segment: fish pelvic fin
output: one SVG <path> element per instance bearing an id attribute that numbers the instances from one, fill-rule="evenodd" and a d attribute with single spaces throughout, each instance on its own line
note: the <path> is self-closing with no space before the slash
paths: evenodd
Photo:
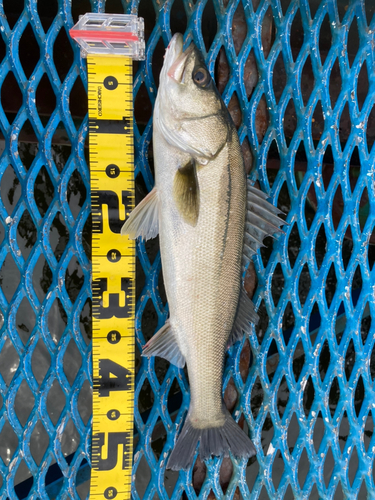
<path id="1" fill-rule="evenodd" d="M 149 358 L 152 356 L 160 356 L 179 368 L 183 368 L 185 365 L 185 357 L 181 352 L 177 342 L 177 339 L 168 319 L 165 324 L 147 343 L 144 347 L 141 355 Z"/>
<path id="2" fill-rule="evenodd" d="M 259 317 L 255 310 L 253 302 L 249 299 L 244 288 L 241 288 L 238 306 L 236 315 L 232 331 L 228 340 L 228 348 L 232 345 L 243 338 L 244 333 L 249 332 L 250 328 L 250 323 L 255 325 L 259 322 Z"/>
<path id="3" fill-rule="evenodd" d="M 146 240 L 156 237 L 159 232 L 159 203 L 160 203 L 156 187 L 154 187 L 150 193 L 135 207 L 126 221 L 121 230 L 121 235 L 128 235 L 129 239 L 134 239 L 141 237 Z"/>
<path id="4" fill-rule="evenodd" d="M 184 166 L 178 169 L 175 175 L 173 185 L 173 197 L 177 208 L 181 216 L 185 222 L 194 227 L 196 226 L 198 220 L 200 200 L 199 195 L 199 188 L 195 162 L 192 160 Z"/>
<path id="5" fill-rule="evenodd" d="M 186 470 L 190 469 L 193 464 L 198 442 L 199 444 L 199 455 L 202 460 L 207 460 L 212 456 L 227 457 L 230 453 L 239 459 L 244 458 L 250 458 L 256 454 L 256 450 L 254 445 L 250 439 L 233 419 L 228 410 L 224 407 L 225 415 L 225 422 L 223 426 L 198 429 L 193 426 L 188 415 L 180 435 L 170 456 L 167 465 L 167 469 L 178 470 L 182 469 Z"/>

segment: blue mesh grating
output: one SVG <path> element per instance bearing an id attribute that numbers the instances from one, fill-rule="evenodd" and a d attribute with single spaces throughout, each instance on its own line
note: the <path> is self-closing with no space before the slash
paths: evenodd
<path id="1" fill-rule="evenodd" d="M 133 498 L 218 498 L 303 499 L 375 498 L 373 417 L 375 365 L 373 351 L 375 209 L 374 164 L 375 112 L 374 9 L 371 2 L 311 1 L 189 0 L 124 2 L 107 0 L 107 12 L 137 12 L 146 18 L 147 59 L 137 65 L 134 83 L 137 196 L 143 196 L 152 186 L 151 112 L 164 48 L 177 28 L 201 48 L 236 123 L 252 177 L 287 215 L 287 233 L 270 244 L 255 261 L 257 284 L 254 298 L 262 320 L 250 336 L 231 350 L 224 373 L 225 400 L 239 422 L 249 427 L 259 455 L 247 464 L 215 459 L 180 474 L 165 471 L 166 459 L 189 406 L 188 385 L 184 372 L 159 359 L 149 361 L 139 356 L 142 344 L 164 323 L 167 312 L 162 283 L 157 243 L 138 243 L 138 298 L 136 318 L 137 364 Z M 89 174 L 85 158 L 86 122 L 84 105 L 85 63 L 80 60 L 78 49 L 65 35 L 79 15 L 91 7 L 83 2 L 29 0 L 17 10 L 17 2 L 1 3 L 0 27 L 2 40 L 0 128 L 4 138 L 0 166 L 0 308 L 3 317 L 0 340 L 0 498 L 85 498 L 88 494 L 91 392 L 89 250 L 90 233 Z M 104 2 L 92 1 L 92 11 L 104 11 Z M 252 271 L 245 277 L 249 291 L 252 287 Z"/>

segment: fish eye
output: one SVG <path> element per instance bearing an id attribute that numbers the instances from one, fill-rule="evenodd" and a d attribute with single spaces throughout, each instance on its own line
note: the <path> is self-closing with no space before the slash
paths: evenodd
<path id="1" fill-rule="evenodd" d="M 193 74 L 193 79 L 196 84 L 202 87 L 205 87 L 211 80 L 211 78 L 209 72 L 204 68 L 198 68 Z"/>

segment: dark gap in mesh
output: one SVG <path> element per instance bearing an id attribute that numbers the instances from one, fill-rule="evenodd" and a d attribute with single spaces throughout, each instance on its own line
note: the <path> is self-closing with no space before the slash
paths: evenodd
<path id="1" fill-rule="evenodd" d="M 85 302 L 80 315 L 80 331 L 83 339 L 87 346 L 92 338 L 92 302 L 91 297 L 88 297 Z"/>
<path id="2" fill-rule="evenodd" d="M 49 445 L 49 436 L 43 425 L 42 421 L 38 420 L 31 434 L 30 439 L 30 451 L 37 465 L 39 466 L 46 451 Z"/>
<path id="3" fill-rule="evenodd" d="M 1 87 L 1 104 L 9 122 L 12 123 L 22 105 L 23 101 L 23 96 L 13 72 L 10 71 L 6 76 Z"/>
<path id="4" fill-rule="evenodd" d="M 313 181 L 310 185 L 310 186 L 306 195 L 305 204 L 305 210 L 304 210 L 307 229 L 310 230 L 314 218 L 316 213 L 318 204 L 317 199 L 314 182 L 313 184 Z"/>
<path id="5" fill-rule="evenodd" d="M 172 33 L 185 33 L 187 25 L 187 19 L 185 11 L 184 6 L 183 0 L 175 0 L 172 6 L 170 13 L 170 26 Z"/>
<path id="6" fill-rule="evenodd" d="M 335 231 L 337 230 L 344 208 L 344 200 L 342 194 L 341 184 L 338 184 L 335 193 L 332 203 L 332 218 Z"/>
<path id="7" fill-rule="evenodd" d="M 264 300 L 262 300 L 259 307 L 257 311 L 259 317 L 259 321 L 257 325 L 255 326 L 255 330 L 259 344 L 261 344 L 268 327 L 269 322 L 269 318 Z"/>
<path id="8" fill-rule="evenodd" d="M 368 116 L 366 130 L 366 135 L 368 151 L 370 152 L 374 142 L 375 136 L 375 103 L 372 107 L 370 112 Z"/>
<path id="9" fill-rule="evenodd" d="M 361 269 L 359 265 L 360 264 L 358 264 L 353 277 L 352 286 L 352 298 L 353 306 L 357 306 L 356 305 L 358 301 L 359 297 L 362 287 L 363 282 L 362 279 Z"/>
<path id="10" fill-rule="evenodd" d="M 323 383 L 326 374 L 329 367 L 330 361 L 330 352 L 327 338 L 323 344 L 323 346 L 320 353 L 319 362 L 319 369 L 320 377 Z"/>
<path id="11" fill-rule="evenodd" d="M 372 0 L 365 0 L 365 10 L 367 22 L 368 25 L 370 25 L 371 21 L 373 18 L 375 11 L 375 4 L 373 4 Z"/>
<path id="12" fill-rule="evenodd" d="M 324 481 L 326 488 L 328 488 L 328 485 L 333 472 L 334 466 L 335 466 L 335 462 L 331 447 L 329 447 L 329 448 L 326 455 L 324 463 L 324 467 L 323 471 Z"/>
<path id="13" fill-rule="evenodd" d="M 313 437 L 313 442 L 316 454 L 317 452 L 317 455 L 325 432 L 325 427 L 322 414 L 320 410 L 319 412 L 314 426 Z"/>
<path id="14" fill-rule="evenodd" d="M 56 97 L 54 92 L 50 81 L 46 73 L 44 73 L 38 85 L 36 92 L 36 104 L 40 120 L 45 128 L 52 114 L 56 107 Z"/>
<path id="15" fill-rule="evenodd" d="M 359 203 L 358 215 L 361 231 L 363 231 L 370 211 L 370 202 L 367 187 L 365 187 L 362 192 L 362 194 Z"/>
<path id="16" fill-rule="evenodd" d="M 13 407 L 19 421 L 22 427 L 25 427 L 26 424 L 34 407 L 35 399 L 34 395 L 26 381 L 27 380 L 23 380 L 18 390 L 15 398 Z"/>
<path id="17" fill-rule="evenodd" d="M 177 379 L 175 378 L 173 381 L 168 394 L 168 411 L 172 420 L 175 421 L 178 412 L 181 406 L 183 398 L 182 391 Z"/>
<path id="18" fill-rule="evenodd" d="M 17 332 L 23 343 L 25 346 L 28 341 L 30 337 L 31 333 L 35 326 L 36 322 L 36 317 L 34 312 L 27 298 L 25 296 L 21 302 L 17 310 L 16 317 L 16 324 Z"/>
<path id="19" fill-rule="evenodd" d="M 355 15 L 350 26 L 348 34 L 347 45 L 347 53 L 350 67 L 352 65 L 359 48 L 359 34 L 358 29 L 357 18 Z"/>
<path id="20" fill-rule="evenodd" d="M 246 135 L 241 145 L 241 150 L 244 162 L 246 174 L 248 175 L 250 172 L 252 168 L 253 164 L 253 156 L 251 150 L 250 144 L 247 136 Z"/>
<path id="21" fill-rule="evenodd" d="M 68 265 L 65 275 L 65 287 L 70 299 L 74 304 L 81 290 L 84 283 L 85 277 L 80 264 L 77 258 L 73 256 Z"/>
<path id="22" fill-rule="evenodd" d="M 165 359 L 155 355 L 154 360 L 154 370 L 160 384 L 162 384 L 164 380 L 165 376 L 170 365 L 170 363 Z"/>
<path id="23" fill-rule="evenodd" d="M 325 61 L 332 44 L 332 36 L 330 26 L 329 16 L 327 12 L 324 18 L 320 28 L 319 39 L 319 49 L 321 61 L 322 65 L 323 65 Z"/>
<path id="24" fill-rule="evenodd" d="M 273 301 L 275 306 L 277 306 L 283 290 L 284 288 L 285 281 L 280 263 L 278 263 L 275 268 L 272 279 L 271 284 L 271 290 Z"/>
<path id="25" fill-rule="evenodd" d="M 68 321 L 66 312 L 59 298 L 56 298 L 53 303 L 49 311 L 48 316 L 48 328 L 53 341 L 57 344 L 60 340 L 63 333 L 66 327 Z"/>
<path id="26" fill-rule="evenodd" d="M 33 270 L 33 286 L 36 294 L 40 302 L 42 302 L 49 289 L 52 284 L 53 280 L 53 274 L 51 269 L 43 254 L 39 258 Z"/>
<path id="27" fill-rule="evenodd" d="M 202 28 L 202 35 L 204 42 L 207 53 L 208 52 L 214 40 L 217 30 L 217 22 L 216 15 L 213 2 L 207 2 L 205 7 L 203 13 L 201 20 Z"/>
<path id="28" fill-rule="evenodd" d="M 351 131 L 351 121 L 349 109 L 348 101 L 346 101 L 340 117 L 339 126 L 339 135 L 341 146 L 342 151 L 343 151 L 347 142 L 347 140 Z"/>
<path id="29" fill-rule="evenodd" d="M 25 73 L 27 79 L 29 79 L 34 70 L 35 67 L 39 61 L 40 55 L 40 50 L 37 41 L 30 23 L 28 23 L 26 27 L 21 36 L 19 44 L 19 56 L 22 67 Z"/>
<path id="30" fill-rule="evenodd" d="M 145 242 L 145 249 L 147 253 L 147 255 L 150 261 L 150 263 L 153 263 L 155 259 L 159 252 L 159 236 L 156 237 Z"/>
<path id="31" fill-rule="evenodd" d="M 349 472 L 348 470 L 349 482 L 352 487 L 357 472 L 359 463 L 357 449 L 354 445 L 349 462 Z M 362 497 L 357 497 L 360 498 Z"/>
<path id="32" fill-rule="evenodd" d="M 17 496 L 20 500 L 27 498 L 33 486 L 34 480 L 29 469 L 26 464 L 23 458 L 18 467 L 14 477 L 14 482 L 15 486 L 14 490 Z M 18 486 L 20 482 L 22 484 L 19 486 Z M 26 480 L 25 482 L 25 478 L 29 478 Z"/>
<path id="33" fill-rule="evenodd" d="M 349 178 L 351 190 L 353 192 L 356 186 L 361 170 L 361 166 L 359 152 L 357 145 L 356 145 L 353 150 L 350 158 L 349 169 Z"/>
<path id="34" fill-rule="evenodd" d="M 275 457 L 272 468 L 272 480 L 275 490 L 277 490 L 281 480 L 282 476 L 284 473 L 285 468 L 283 459 L 280 450 L 278 450 Z"/>
<path id="35" fill-rule="evenodd" d="M 291 142 L 287 140 L 292 139 L 297 127 L 297 117 L 293 98 L 290 98 L 285 110 L 283 124 L 284 134 L 286 142 Z"/>
<path id="36" fill-rule="evenodd" d="M 368 72 L 366 60 L 365 58 L 361 67 L 357 80 L 357 95 L 358 107 L 361 112 L 365 100 L 368 94 L 369 86 Z"/>
<path id="37" fill-rule="evenodd" d="M 61 81 L 65 79 L 74 61 L 74 55 L 72 47 L 64 27 L 62 27 L 59 32 L 54 43 L 53 48 L 53 58 L 56 70 Z"/>
<path id="38" fill-rule="evenodd" d="M 139 462 L 138 467 L 135 473 L 134 486 L 137 491 L 139 498 L 145 498 L 144 495 L 146 491 L 148 484 L 151 479 L 151 471 L 147 461 L 143 454 Z"/>
<path id="39" fill-rule="evenodd" d="M 287 79 L 286 74 L 285 66 L 284 64 L 282 52 L 280 52 L 276 60 L 273 71 L 273 86 L 276 103 L 278 103 L 285 87 Z"/>
<path id="40" fill-rule="evenodd" d="M 162 269 L 159 274 L 158 286 L 157 287 L 160 297 L 164 306 L 166 306 L 167 300 L 164 283 Z"/>
<path id="41" fill-rule="evenodd" d="M 293 308 L 291 302 L 288 302 L 286 308 L 285 307 L 282 323 L 282 327 L 285 344 L 288 345 L 289 340 L 295 324 L 295 316 L 293 310 Z"/>
<path id="42" fill-rule="evenodd" d="M 164 476 L 164 480 L 163 482 L 165 490 L 169 498 L 171 498 L 174 491 L 175 486 L 177 483 L 179 476 L 179 471 L 177 471 L 169 470 L 165 469 Z"/>
<path id="43" fill-rule="evenodd" d="M 323 222 L 320 227 L 316 238 L 315 247 L 315 257 L 318 268 L 319 269 L 320 269 L 323 262 L 327 247 L 327 239 L 324 224 Z"/>
<path id="44" fill-rule="evenodd" d="M 313 71 L 312 64 L 310 56 L 308 56 L 305 62 L 302 70 L 301 79 L 301 91 L 304 105 L 306 106 L 308 102 L 315 85 L 315 79 Z"/>
<path id="45" fill-rule="evenodd" d="M 230 68 L 224 45 L 222 46 L 219 51 L 218 55 L 215 61 L 215 81 L 218 91 L 222 95 L 229 80 L 230 74 Z M 252 49 L 250 54 L 254 53 Z M 254 56 L 253 54 L 254 62 L 255 60 Z M 246 86 L 246 80 L 245 82 Z"/>
<path id="46" fill-rule="evenodd" d="M 333 417 L 335 413 L 337 405 L 339 401 L 340 395 L 340 389 L 337 377 L 335 377 L 332 382 L 329 395 L 329 407 L 331 415 L 331 417 Z"/>
<path id="47" fill-rule="evenodd" d="M 370 237 L 370 241 L 367 247 L 368 255 L 368 261 L 369 269 L 372 270 L 374 264 L 375 258 L 375 226 Z"/>
<path id="48" fill-rule="evenodd" d="M 273 15 L 271 6 L 269 6 L 263 18 L 262 22 L 261 35 L 262 47 L 265 59 L 269 54 L 272 44 L 275 38 L 275 29 L 273 19 Z"/>
<path id="49" fill-rule="evenodd" d="M 78 130 L 83 120 L 87 113 L 87 94 L 84 86 L 80 77 L 78 76 L 75 81 L 69 96 L 69 106 L 72 117 L 75 125 Z"/>
<path id="50" fill-rule="evenodd" d="M 239 2 L 233 17 L 232 26 L 232 36 L 234 44 L 234 48 L 237 56 L 239 54 L 247 35 L 247 26 L 245 14 L 244 9 L 242 2 Z"/>
<path id="51" fill-rule="evenodd" d="M 356 356 L 353 339 L 351 339 L 348 346 L 345 357 L 345 372 L 347 380 L 349 381 L 355 362 Z"/>
<path id="52" fill-rule="evenodd" d="M 294 173 L 297 189 L 299 190 L 306 172 L 308 162 L 305 147 L 303 139 L 299 144 L 298 149 L 295 156 L 294 169 Z"/>
<path id="53" fill-rule="evenodd" d="M 332 148 L 330 144 L 328 144 L 325 150 L 325 151 L 322 162 L 322 173 L 324 188 L 327 191 L 333 172 L 333 165 L 334 161 L 333 157 Z"/>
<path id="54" fill-rule="evenodd" d="M 272 339 L 268 352 L 267 357 L 268 358 L 272 357 L 270 356 L 275 356 L 277 365 L 274 361 L 272 364 L 272 371 L 268 370 L 267 369 L 267 373 L 270 383 L 272 382 L 275 372 L 277 368 L 278 361 L 278 357 L 279 353 L 275 339 Z M 268 367 L 266 368 L 269 368 L 269 364 Z"/>
<path id="55" fill-rule="evenodd" d="M 147 90 L 145 83 L 142 83 L 135 97 L 134 104 L 134 116 L 140 133 L 142 134 L 146 126 L 149 121 L 152 114 L 152 106 Z"/>
<path id="56" fill-rule="evenodd" d="M 301 241 L 298 229 L 298 225 L 297 222 L 295 222 L 290 232 L 288 242 L 288 255 L 291 268 L 293 268 L 300 250 L 301 245 Z"/>
<path id="57" fill-rule="evenodd" d="M 234 124 L 237 129 L 238 130 L 241 125 L 242 121 L 242 115 L 240 103 L 236 92 L 235 91 L 232 95 L 230 102 L 228 103 L 228 107 L 227 107 L 232 119 Z"/>
<path id="58" fill-rule="evenodd" d="M 364 443 L 365 451 L 368 452 L 369 446 L 373 435 L 374 429 L 374 425 L 373 418 L 371 410 L 370 410 L 367 417 L 364 429 Z"/>
<path id="59" fill-rule="evenodd" d="M 80 441 L 80 437 L 79 433 L 74 424 L 72 419 L 69 419 L 62 434 L 61 439 L 61 450 L 68 465 L 69 465 L 72 459 L 71 455 L 76 451 L 79 445 Z"/>
<path id="60" fill-rule="evenodd" d="M 155 455 L 157 460 L 159 460 L 166 442 L 167 436 L 165 428 L 162 421 L 159 417 L 154 426 L 151 438 L 151 447 Z"/>
<path id="61" fill-rule="evenodd" d="M 0 64 L 3 61 L 6 55 L 6 46 L 2 38 L 0 36 Z"/>
<path id="62" fill-rule="evenodd" d="M 339 431 L 339 442 L 341 453 L 343 453 L 348 437 L 350 433 L 350 427 L 349 422 L 346 411 L 345 410 L 340 424 Z"/>
<path id="63" fill-rule="evenodd" d="M 312 119 L 312 131 L 311 129 L 313 139 L 317 141 L 319 141 L 322 134 L 324 130 L 324 117 L 321 104 L 321 103 L 320 99 L 316 104 L 313 114 Z"/>
<path id="64" fill-rule="evenodd" d="M 306 478 L 310 468 L 310 464 L 306 450 L 306 448 L 304 448 L 301 455 L 298 466 L 298 481 L 301 489 L 302 489 L 305 483 Z"/>
<path id="65" fill-rule="evenodd" d="M 24 123 L 21 129 L 20 136 L 19 134 L 20 140 L 18 143 L 18 150 L 20 158 L 27 171 L 32 164 L 38 152 L 39 148 L 38 140 L 36 136 L 35 132 L 28 118 Z"/>
<path id="66" fill-rule="evenodd" d="M 249 340 L 247 339 L 246 338 L 242 349 L 240 355 L 240 361 L 239 363 L 240 373 L 243 383 L 246 383 L 250 368 L 253 362 L 253 355 L 250 346 Z"/>
<path id="67" fill-rule="evenodd" d="M 43 28 L 45 32 L 47 32 L 57 14 L 58 10 L 58 4 L 57 0 L 50 0 L 46 2 L 42 0 L 38 0 L 37 8 L 39 17 Z"/>
<path id="68" fill-rule="evenodd" d="M 74 218 L 77 218 L 84 203 L 86 199 L 86 188 L 83 181 L 82 177 L 78 170 L 74 170 L 69 180 L 67 188 L 67 200 L 71 211 Z"/>
<path id="69" fill-rule="evenodd" d="M 302 371 L 305 360 L 305 352 L 304 352 L 302 340 L 300 339 L 297 344 L 293 357 L 293 372 L 296 382 L 298 382 L 298 380 Z"/>
<path id="70" fill-rule="evenodd" d="M 361 335 L 363 346 L 366 343 L 371 326 L 372 320 L 371 315 L 369 309 L 367 313 L 366 309 L 369 308 L 369 304 L 367 301 L 365 308 L 365 309 L 362 315 L 361 324 Z"/>
<path id="71" fill-rule="evenodd" d="M 74 22 L 75 23 L 77 23 L 80 15 L 84 15 L 85 13 L 93 11 L 92 10 L 90 0 L 72 0 L 72 4 L 71 11 Z"/>
<path id="72" fill-rule="evenodd" d="M 82 364 L 82 360 L 80 352 L 74 340 L 71 339 L 65 352 L 63 359 L 63 369 L 66 377 L 70 385 L 72 386 L 74 382 Z"/>
<path id="73" fill-rule="evenodd" d="M 60 122 L 57 127 L 52 138 L 52 145 L 51 147 L 52 157 L 58 171 L 61 174 L 71 154 L 72 149 L 70 141 L 68 135 L 62 121 Z"/>
<path id="74" fill-rule="evenodd" d="M 151 337 L 156 333 L 156 329 L 158 324 L 158 316 L 152 301 L 151 299 L 148 299 L 143 313 L 141 322 L 142 326 L 142 332 L 144 336 L 146 341 L 150 340 Z"/>
<path id="75" fill-rule="evenodd" d="M 329 91 L 332 110 L 336 103 L 338 97 L 341 91 L 342 86 L 342 82 L 338 58 L 336 58 L 331 71 L 329 85 Z"/>
<path id="76" fill-rule="evenodd" d="M 148 163 L 151 173 L 152 178 L 155 178 L 154 160 L 153 151 L 153 144 L 152 139 L 151 137 L 147 150 L 147 159 Z M 140 175 L 136 177 L 138 178 L 141 177 L 143 181 L 143 177 L 144 176 Z M 147 192 L 147 187 L 146 189 L 146 194 Z"/>
<path id="77" fill-rule="evenodd" d="M 336 317 L 335 327 L 337 344 L 340 345 L 343 333 L 345 329 L 346 325 L 346 314 L 345 307 L 343 302 L 341 302 L 339 308 L 337 312 Z"/>
<path id="78" fill-rule="evenodd" d="M 121 0 L 106 0 L 105 5 L 105 9 L 107 13 L 116 14 L 122 14 L 126 13 L 124 10 L 123 4 L 122 4 Z"/>
<path id="79" fill-rule="evenodd" d="M 294 412 L 291 418 L 287 433 L 287 443 L 288 449 L 290 454 L 292 454 L 299 435 L 300 429 L 298 419 L 295 412 Z"/>
<path id="80" fill-rule="evenodd" d="M 290 31 L 290 39 L 291 49 L 294 61 L 296 60 L 300 51 L 304 41 L 304 32 L 302 23 L 302 19 L 299 8 L 298 9 L 292 22 L 292 25 Z"/>
<path id="81" fill-rule="evenodd" d="M 24 6 L 24 2 L 20 0 L 18 2 L 14 0 L 3 0 L 2 3 L 5 16 L 11 30 L 13 29 L 19 17 L 23 10 Z"/>
<path id="82" fill-rule="evenodd" d="M 365 480 L 363 480 L 360 488 L 358 494 L 358 499 L 362 499 L 368 498 L 367 493 L 366 483 Z M 353 479 L 354 481 L 354 478 Z"/>
<path id="83" fill-rule="evenodd" d="M 144 32 L 146 45 L 150 35 L 155 25 L 155 12 L 153 4 L 147 0 L 142 0 L 144 1 L 140 1 L 138 8 L 138 16 L 143 18 L 145 27 Z"/>
<path id="84" fill-rule="evenodd" d="M 53 383 L 48 393 L 47 398 L 47 411 L 50 418 L 53 424 L 56 425 L 65 406 L 65 395 L 59 383 L 56 378 Z"/>
<path id="85" fill-rule="evenodd" d="M 42 340 L 40 339 L 37 344 L 33 352 L 31 360 L 31 365 L 32 371 L 37 382 L 40 387 L 46 375 L 51 364 L 51 357 L 46 346 Z"/>
<path id="86" fill-rule="evenodd" d="M 231 377 L 229 380 L 224 393 L 224 402 L 227 408 L 231 413 L 236 405 L 238 398 L 238 392 L 235 385 L 233 378 Z"/>
<path id="87" fill-rule="evenodd" d="M 153 405 L 154 401 L 154 394 L 150 384 L 147 378 L 146 378 L 143 384 L 139 393 L 138 402 L 138 408 L 144 423 L 146 423 L 150 411 Z"/>
<path id="88" fill-rule="evenodd" d="M 334 500 L 344 500 L 344 496 L 342 488 L 341 482 L 339 482 L 335 491 L 335 493 L 333 499 Z"/>
<path id="89" fill-rule="evenodd" d="M 12 459 L 15 452 L 18 446 L 18 438 L 11 425 L 6 419 L 0 433 L 0 440 L 1 444 L 0 449 L 0 457 L 3 461 L 6 467 L 7 467 Z"/>
<path id="90" fill-rule="evenodd" d="M 319 308 L 317 302 L 314 302 L 313 308 L 312 308 L 309 321 L 309 333 L 319 328 L 321 324 L 321 317 Z"/>
<path id="91" fill-rule="evenodd" d="M 310 290 L 311 284 L 311 279 L 308 265 L 306 262 L 303 267 L 299 277 L 298 288 L 298 294 L 302 307 L 303 307 L 305 303 Z"/>
<path id="92" fill-rule="evenodd" d="M 34 194 L 35 202 L 39 210 L 41 216 L 44 217 L 53 199 L 54 195 L 54 186 L 47 170 L 45 166 L 42 166 L 36 178 L 34 185 Z"/>
<path id="93" fill-rule="evenodd" d="M 309 4 L 311 20 L 312 18 L 313 20 L 320 4 L 319 0 L 310 0 Z M 312 499 L 310 498 L 310 500 L 314 500 Z"/>
<path id="94" fill-rule="evenodd" d="M 69 232 L 64 221 L 62 214 L 58 212 L 55 217 L 50 227 L 49 241 L 53 252 L 57 260 L 59 261 L 69 241 Z"/>
<path id="95" fill-rule="evenodd" d="M 27 259 L 36 242 L 37 238 L 37 230 L 31 217 L 31 216 L 27 210 L 25 210 L 22 215 L 17 228 L 17 243 L 21 251 L 23 258 Z"/>
<path id="96" fill-rule="evenodd" d="M 259 413 L 259 411 L 262 405 L 264 397 L 264 393 L 263 390 L 259 376 L 257 376 L 257 377 L 251 391 L 251 409 L 254 419 L 256 419 Z"/>
<path id="97" fill-rule="evenodd" d="M 267 156 L 267 161 L 266 165 L 267 171 L 267 175 L 270 187 L 272 188 L 274 182 L 278 172 L 280 168 L 280 157 L 278 148 L 277 143 L 274 138 L 270 145 Z"/>
<path id="98" fill-rule="evenodd" d="M 286 406 L 287 406 L 289 398 L 289 393 L 290 393 L 288 385 L 285 377 L 284 375 L 280 383 L 277 394 L 277 407 L 280 418 L 282 418 L 284 414 Z"/>
<path id="99" fill-rule="evenodd" d="M 20 282 L 20 272 L 14 260 L 10 253 L 8 253 L 1 267 L 0 272 L 0 286 L 4 294 L 7 301 L 10 302 L 13 296 L 17 289 Z"/>
<path id="100" fill-rule="evenodd" d="M 359 417 L 363 402 L 365 398 L 365 389 L 363 379 L 361 374 L 358 380 L 355 392 L 354 401 L 354 405 L 357 417 Z"/>
<path id="101" fill-rule="evenodd" d="M 269 413 L 267 413 L 262 429 L 261 438 L 261 442 L 264 454 L 267 455 L 267 452 L 273 438 L 274 434 L 274 428 L 273 423 L 271 417 Z"/>
<path id="102" fill-rule="evenodd" d="M 92 223 L 92 216 L 91 212 L 90 212 L 83 227 L 82 234 L 81 233 L 82 239 L 82 245 L 88 260 L 91 261 L 91 245 Z"/>
<path id="103" fill-rule="evenodd" d="M 310 375 L 305 385 L 303 396 L 303 406 L 306 418 L 307 418 L 310 412 L 311 407 L 312 407 L 315 395 L 315 390 L 312 379 L 311 375 Z"/>
<path id="104" fill-rule="evenodd" d="M 1 178 L 0 190 L 1 194 L 1 199 L 3 203 L 8 214 L 11 215 L 22 193 L 22 189 L 17 175 L 11 164 L 6 169 Z"/>
<path id="105" fill-rule="evenodd" d="M 288 214 L 291 208 L 291 203 L 287 182 L 285 181 L 280 189 L 277 201 L 277 207 L 286 215 Z"/>
<path id="106" fill-rule="evenodd" d="M 260 99 L 256 110 L 255 125 L 256 133 L 259 144 L 261 144 L 264 136 L 267 130 L 269 123 L 269 114 L 265 97 L 264 93 Z"/>

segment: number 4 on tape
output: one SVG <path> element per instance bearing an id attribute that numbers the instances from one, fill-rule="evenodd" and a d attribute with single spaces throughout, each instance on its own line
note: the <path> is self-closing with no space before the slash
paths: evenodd
<path id="1" fill-rule="evenodd" d="M 129 15 L 85 14 L 70 31 L 70 36 L 79 43 L 82 57 L 87 57 L 88 78 L 89 128 L 92 222 L 93 367 L 94 388 L 93 393 L 92 469 L 90 489 L 90 498 L 121 499 L 130 499 L 133 444 L 134 355 L 135 243 L 120 235 L 121 227 L 134 205 L 133 103 L 132 76 L 132 59 L 144 59 L 143 19 Z"/>

